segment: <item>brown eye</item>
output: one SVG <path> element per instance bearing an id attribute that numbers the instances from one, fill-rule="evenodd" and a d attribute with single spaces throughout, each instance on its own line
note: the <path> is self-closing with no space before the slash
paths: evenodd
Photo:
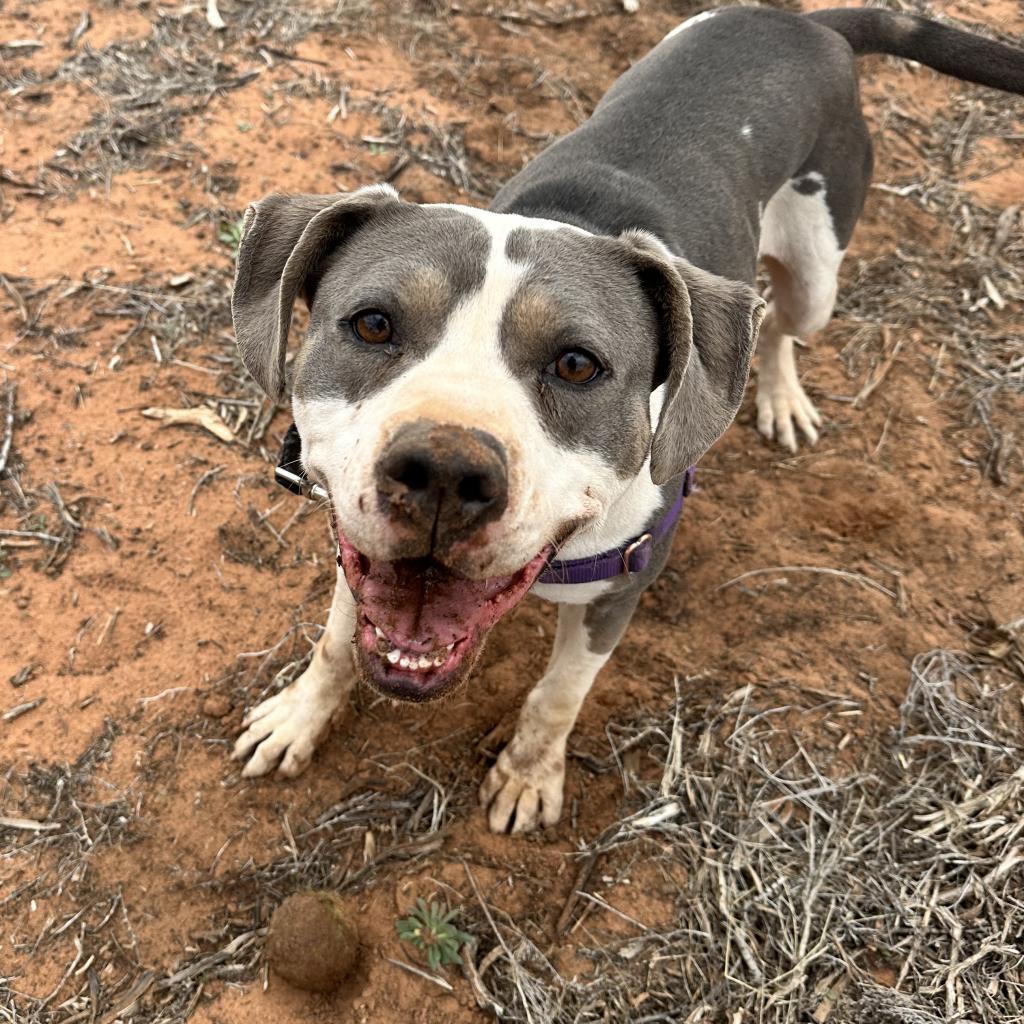
<path id="1" fill-rule="evenodd" d="M 376 310 L 366 310 L 356 315 L 351 322 L 352 328 L 359 339 L 368 344 L 374 345 L 385 344 L 392 339 L 392 325 L 388 318 L 382 313 Z"/>
<path id="2" fill-rule="evenodd" d="M 602 368 L 598 361 L 586 351 L 579 349 L 572 349 L 564 352 L 547 368 L 547 372 L 555 374 L 562 380 L 572 384 L 585 384 L 595 379 L 600 373 Z"/>

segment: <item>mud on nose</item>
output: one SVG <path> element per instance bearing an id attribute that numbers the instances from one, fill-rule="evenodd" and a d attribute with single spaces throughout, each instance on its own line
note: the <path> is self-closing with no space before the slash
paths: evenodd
<path id="1" fill-rule="evenodd" d="M 400 427 L 378 460 L 376 475 L 381 513 L 414 533 L 415 555 L 425 555 L 466 537 L 482 526 L 500 517 L 507 505 L 508 487 L 506 452 L 500 442 L 485 431 L 438 423 L 428 420 L 418 420 Z"/>

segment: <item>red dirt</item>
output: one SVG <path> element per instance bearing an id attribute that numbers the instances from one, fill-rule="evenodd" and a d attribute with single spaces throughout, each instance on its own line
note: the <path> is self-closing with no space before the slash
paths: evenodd
<path id="1" fill-rule="evenodd" d="M 179 387 L 217 389 L 198 369 L 222 339 L 197 337 L 182 365 L 154 363 L 144 333 L 117 369 L 108 368 L 114 343 L 133 325 L 128 317 L 101 319 L 66 350 L 34 338 L 12 343 L 22 325 L 14 303 L 3 303 L 0 365 L 19 385 L 15 446 L 25 490 L 57 480 L 66 500 L 77 499 L 86 528 L 59 576 L 37 570 L 38 550 L 10 549 L 10 577 L 0 581 L 0 710 L 39 697 L 44 704 L 0 728 L 6 770 L 75 760 L 112 719 L 121 731 L 95 777 L 138 801 L 143 834 L 131 846 L 99 848 L 88 864 L 91 892 L 121 888 L 143 965 L 167 971 L 224 910 L 196 881 L 279 856 L 289 827 L 313 820 L 354 781 L 380 776 L 382 763 L 419 762 L 421 744 L 463 783 L 482 779 L 488 735 L 510 729 L 524 694 L 542 672 L 553 631 L 553 610 L 532 598 L 498 628 L 468 693 L 438 708 L 391 708 L 362 696 L 299 781 L 242 781 L 226 752 L 243 710 L 225 677 L 237 668 L 236 653 L 269 647 L 296 620 L 323 622 L 328 604 L 333 552 L 320 514 L 296 522 L 283 548 L 246 516 L 254 508 L 280 530 L 299 502 L 275 487 L 261 452 L 141 417 L 142 407 L 182 405 Z M 951 616 L 981 596 L 1001 622 L 1020 615 L 1024 536 L 1019 489 L 995 489 L 960 459 L 974 444 L 957 409 L 929 388 L 940 336 L 910 331 L 898 361 L 862 409 L 827 397 L 856 395 L 869 368 L 850 378 L 836 352 L 858 326 L 837 318 L 801 362 L 827 422 L 819 446 L 792 459 L 763 444 L 753 429 L 752 393 L 734 427 L 705 460 L 669 568 L 643 600 L 635 622 L 584 708 L 571 748 L 597 757 L 606 754 L 605 725 L 668 702 L 677 675 L 698 703 L 752 684 L 759 704 L 787 704 L 822 691 L 863 701 L 863 712 L 804 738 L 831 749 L 848 729 L 855 745 L 891 726 L 916 652 L 963 639 Z M 264 67 L 260 77 L 184 119 L 174 161 L 118 171 L 109 180 L 43 199 L 5 183 L 0 273 L 43 281 L 111 268 L 111 286 L 145 278 L 163 290 L 173 275 L 227 265 L 215 219 L 184 226 L 190 211 L 222 207 L 210 174 L 237 178 L 233 212 L 268 190 L 328 190 L 370 182 L 387 173 L 396 154 L 371 152 L 361 137 L 383 133 L 378 116 L 362 109 L 328 123 L 333 97 L 269 89 L 311 74 L 337 71 L 349 86 L 349 103 L 384 95 L 414 121 L 465 122 L 468 155 L 491 175 L 510 175 L 539 144 L 511 130 L 560 131 L 572 127 L 574 102 L 560 85 L 564 76 L 591 105 L 612 80 L 691 9 L 667 0 L 646 0 L 633 18 L 606 3 L 594 17 L 557 28 L 517 23 L 510 32 L 472 2 L 451 18 L 451 33 L 480 60 L 460 80 L 436 40 L 424 38 L 414 58 L 389 34 L 335 38 L 315 32 L 293 50 L 328 67 L 279 61 L 267 69 L 251 49 L 234 54 L 237 68 Z M 417 897 L 450 886 L 472 903 L 463 860 L 490 901 L 515 917 L 542 908 L 556 918 L 573 884 L 576 846 L 615 821 L 624 801 L 617 775 L 593 775 L 574 759 L 567 775 L 567 817 L 548 834 L 521 839 L 489 835 L 479 809 L 463 808 L 439 852 L 408 867 L 393 863 L 365 892 L 345 898 L 371 953 L 355 983 L 333 999 L 299 994 L 280 982 L 211 985 L 190 1019 L 211 1024 L 322 1020 L 455 1022 L 480 1018 L 463 981 L 448 996 L 381 958 L 408 958 L 393 929 Z M 17 179 L 30 178 L 102 106 L 99 96 L 69 82 L 40 104 L 23 93 L 4 100 L 0 160 Z M 55 985 L 73 954 L 72 929 L 34 958 L 25 952 L 47 916 L 75 909 L 57 895 L 32 907 L 16 903 L 0 938 L 0 961 L 19 991 L 42 996 Z M 945 246 L 953 224 L 898 196 L 875 190 L 848 256 L 847 271 L 910 236 Z M 875 59 L 864 64 L 865 106 L 876 128 L 892 96 L 926 126 L 964 86 Z M 55 0 L 43 1 L 0 14 L 0 41 L 42 34 L 43 49 L 3 56 L 4 64 L 48 73 L 69 53 L 59 45 L 78 20 Z M 996 211 L 1024 196 L 1020 117 L 1014 138 L 982 138 L 966 165 L 965 188 Z M 130 10 L 100 6 L 79 46 L 146 36 L 159 13 L 141 3 Z M 899 183 L 925 171 L 916 139 L 879 133 L 876 181 Z M 606 886 L 603 898 L 652 923 L 672 913 L 638 871 L 631 883 Z M 720 588 L 750 569 L 814 564 L 860 572 L 903 594 L 903 601 L 827 576 L 776 572 Z M 395 182 L 409 199 L 466 201 L 468 196 L 414 164 Z M 949 13 L 1024 31 L 1019 4 L 942 4 Z M 32 866 L 0 861 L 3 889 L 23 883 Z M 592 935 L 615 932 L 622 922 L 600 911 L 587 918 Z M 226 468 L 196 495 L 194 518 L 186 509 L 199 474 L 222 463 Z M 570 944 L 553 956 L 569 972 L 587 969 Z M 1022 328 L 1013 303 L 991 315 L 1008 330 Z M 17 691 L 5 681 L 30 663 L 35 675 Z M 230 557 L 240 546 L 270 562 L 260 567 Z M 289 420 L 280 411 L 267 438 L 272 450 Z M 0 782 L 0 813 L 27 813 L 6 803 L 13 793 Z M 60 327 L 80 325 L 65 302 Z M 16 527 L 11 508 L 0 506 L 3 527 Z M 530 60 L 551 72 L 539 87 Z M 118 539 L 112 551 L 95 530 Z"/>

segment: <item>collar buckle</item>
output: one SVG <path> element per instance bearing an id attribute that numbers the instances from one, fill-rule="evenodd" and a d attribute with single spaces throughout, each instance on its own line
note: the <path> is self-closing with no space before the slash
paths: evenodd
<path id="1" fill-rule="evenodd" d="M 647 531 L 627 546 L 623 552 L 623 559 L 625 574 L 629 576 L 646 568 L 650 561 L 653 535 Z"/>

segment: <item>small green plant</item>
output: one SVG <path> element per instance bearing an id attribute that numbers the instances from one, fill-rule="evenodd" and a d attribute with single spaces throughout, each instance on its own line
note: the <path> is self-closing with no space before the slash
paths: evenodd
<path id="1" fill-rule="evenodd" d="M 236 257 L 242 234 L 244 220 L 240 217 L 237 221 L 230 223 L 222 222 L 218 236 L 220 242 L 228 246 L 235 257 Z"/>
<path id="2" fill-rule="evenodd" d="M 395 923 L 400 938 L 414 946 L 426 956 L 428 966 L 435 971 L 442 965 L 463 963 L 458 950 L 473 937 L 460 930 L 452 923 L 458 911 L 452 910 L 445 912 L 441 906 L 433 901 L 429 904 L 421 898 L 417 898 L 416 905 L 410 916 Z"/>

